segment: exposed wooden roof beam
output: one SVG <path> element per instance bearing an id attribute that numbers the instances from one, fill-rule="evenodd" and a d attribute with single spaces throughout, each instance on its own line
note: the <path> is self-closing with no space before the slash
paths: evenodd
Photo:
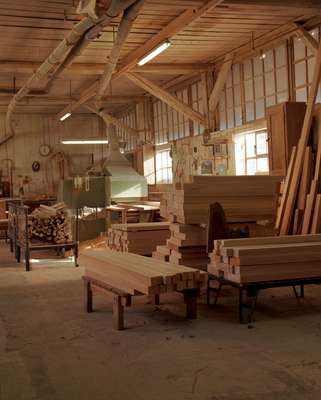
<path id="1" fill-rule="evenodd" d="M 201 114 L 193 109 L 188 105 L 184 103 L 179 100 L 174 96 L 167 91 L 158 86 L 140 75 L 133 73 L 127 73 L 126 77 L 135 84 L 172 107 L 177 111 L 183 114 L 192 120 L 201 124 L 204 126 L 207 126 L 207 122 L 205 117 Z"/>
<path id="2" fill-rule="evenodd" d="M 111 124 L 119 128 L 124 130 L 130 134 L 136 137 L 140 136 L 139 135 L 139 131 L 125 124 L 120 120 L 109 114 L 103 109 L 98 109 L 93 106 L 89 105 L 86 105 L 86 108 L 92 112 L 100 116 L 106 123 L 107 124 Z"/>
<path id="3" fill-rule="evenodd" d="M 96 27 L 100 31 L 105 26 L 109 24 L 112 18 L 116 16 L 135 0 L 111 0 L 103 4 L 105 4 L 103 8 L 99 7 L 99 18 L 95 19 L 88 16 L 81 20 L 50 54 L 40 66 L 26 82 L 24 85 L 15 95 L 8 106 L 6 117 L 6 136 L 14 133 L 11 123 L 11 119 L 14 111 L 19 102 L 32 88 L 35 84 L 44 79 L 48 82 L 55 77 L 62 64 L 71 63 L 77 53 L 73 55 L 73 51 L 80 44 L 83 49 L 83 44 L 87 45 L 94 37 L 88 37 L 88 35 L 93 29 L 96 34 Z"/>
<path id="4" fill-rule="evenodd" d="M 169 63 L 150 63 L 152 64 L 147 64 L 141 67 L 134 67 L 131 71 L 139 73 L 155 73 L 170 74 L 174 75 L 179 74 L 188 74 L 196 72 L 204 72 L 213 69 L 213 64 L 205 63 L 197 63 L 193 64 L 185 63 L 177 63 L 173 64 Z M 76 76 L 98 76 L 103 75 L 105 64 L 101 63 L 74 63 L 68 67 L 61 73 L 61 77 L 71 78 Z M 41 63 L 25 61 L 18 61 L 0 60 L 0 73 L 5 73 L 27 75 L 31 74 L 38 69 Z"/>
<path id="5" fill-rule="evenodd" d="M 315 40 L 312 36 L 301 24 L 294 22 L 294 27 L 296 27 L 298 36 L 303 38 L 305 40 L 306 44 L 315 55 L 317 55 L 319 46 L 317 40 Z"/>
<path id="6" fill-rule="evenodd" d="M 150 39 L 141 47 L 129 54 L 122 63 L 116 73 L 112 76 L 112 80 L 116 79 L 124 73 L 136 66 L 138 61 L 165 40 L 174 36 L 207 12 L 225 1 L 223 0 L 210 0 L 204 5 L 197 9 L 188 9 L 185 11 L 172 21 L 163 29 L 157 34 Z M 61 116 L 68 112 L 72 112 L 97 94 L 98 82 L 95 82 L 90 88 L 85 91 L 78 101 L 72 103 L 61 111 L 57 116 Z"/>
<path id="7" fill-rule="evenodd" d="M 210 95 L 209 102 L 209 109 L 212 114 L 215 112 L 218 105 L 219 101 L 220 100 L 222 91 L 226 83 L 229 72 L 231 71 L 233 59 L 230 55 L 225 57 L 225 59 L 223 64 L 220 69 L 212 91 Z"/>

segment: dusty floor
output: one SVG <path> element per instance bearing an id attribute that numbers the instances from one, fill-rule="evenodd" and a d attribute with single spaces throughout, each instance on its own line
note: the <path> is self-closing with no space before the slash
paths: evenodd
<path id="1" fill-rule="evenodd" d="M 75 269 L 72 265 L 43 266 L 39 263 L 34 264 L 31 272 L 25 273 L 22 265 L 18 266 L 3 243 L 0 247 L 0 400 L 159 400 L 204 400 L 242 400 L 321 399 L 321 287 L 306 288 L 306 298 L 298 303 L 290 289 L 278 289 L 266 292 L 261 296 L 255 322 L 252 326 L 238 325 L 236 313 L 236 296 L 225 296 L 217 310 L 210 310 L 202 303 L 199 307 L 199 319 L 191 322 L 184 319 L 184 308 L 179 297 L 166 298 L 167 303 L 155 311 L 144 297 L 136 307 L 126 311 L 128 330 L 120 332 L 113 330 L 109 301 L 98 296 L 95 302 L 96 312 L 92 314 L 83 313 L 83 301 L 82 268 Z"/>

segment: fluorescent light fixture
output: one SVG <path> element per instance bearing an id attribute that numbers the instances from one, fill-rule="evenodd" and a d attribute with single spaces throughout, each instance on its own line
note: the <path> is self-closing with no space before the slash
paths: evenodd
<path id="1" fill-rule="evenodd" d="M 147 63 L 153 59 L 164 51 L 169 47 L 171 46 L 171 42 L 168 40 L 167 40 L 161 44 L 144 57 L 138 62 L 138 65 L 141 66 L 145 65 Z"/>
<path id="2" fill-rule="evenodd" d="M 71 116 L 71 113 L 67 112 L 69 113 L 67 113 L 60 118 L 60 121 L 64 121 L 65 120 Z"/>
<path id="3" fill-rule="evenodd" d="M 106 139 L 64 139 L 60 142 L 63 144 L 68 144 L 72 145 L 81 144 L 81 145 L 88 144 L 108 144 L 108 140 Z"/>

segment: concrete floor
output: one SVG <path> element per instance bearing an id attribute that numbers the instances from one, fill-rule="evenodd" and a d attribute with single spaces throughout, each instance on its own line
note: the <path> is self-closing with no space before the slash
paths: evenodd
<path id="1" fill-rule="evenodd" d="M 215 310 L 210 310 L 202 303 L 199 308 L 199 320 L 187 321 L 183 318 L 184 308 L 179 297 L 173 296 L 166 299 L 166 304 L 156 310 L 142 297 L 136 307 L 129 309 L 126 314 L 127 330 L 119 332 L 112 329 L 110 301 L 97 296 L 95 303 L 97 311 L 90 315 L 83 312 L 83 301 L 82 268 L 75 269 L 71 264 L 45 265 L 41 262 L 33 265 L 33 271 L 26 273 L 21 265 L 17 265 L 3 243 L 0 247 L 0 400 L 181 400 L 285 400 L 321 399 L 321 289 L 317 287 L 306 288 L 306 298 L 298 303 L 290 289 L 278 289 L 267 291 L 261 296 L 255 323 L 250 326 L 238 324 L 236 313 L 236 296 L 227 293 L 221 300 L 221 305 Z"/>

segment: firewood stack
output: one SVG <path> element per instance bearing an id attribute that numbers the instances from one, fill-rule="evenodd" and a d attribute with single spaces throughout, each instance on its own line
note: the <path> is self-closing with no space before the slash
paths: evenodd
<path id="1" fill-rule="evenodd" d="M 210 256 L 211 261 L 207 269 L 208 273 L 228 280 L 240 283 L 261 282 L 275 280 L 311 278 L 321 275 L 321 234 L 316 235 L 301 235 L 238 239 L 214 240 L 214 249 Z"/>
<path id="2" fill-rule="evenodd" d="M 41 205 L 32 212 L 28 217 L 28 225 L 29 239 L 47 243 L 58 244 L 67 243 L 72 241 L 72 237 L 70 220 L 67 209 L 64 203 L 59 203 L 52 206 Z"/>
<path id="3" fill-rule="evenodd" d="M 199 268 L 200 269 L 205 269 L 209 261 L 206 250 L 206 229 L 199 225 L 188 225 L 176 223 L 171 223 L 170 228 L 171 236 L 167 241 L 165 246 L 157 246 L 156 252 L 153 252 L 153 257 L 160 260 L 167 261 L 173 264 Z"/>

